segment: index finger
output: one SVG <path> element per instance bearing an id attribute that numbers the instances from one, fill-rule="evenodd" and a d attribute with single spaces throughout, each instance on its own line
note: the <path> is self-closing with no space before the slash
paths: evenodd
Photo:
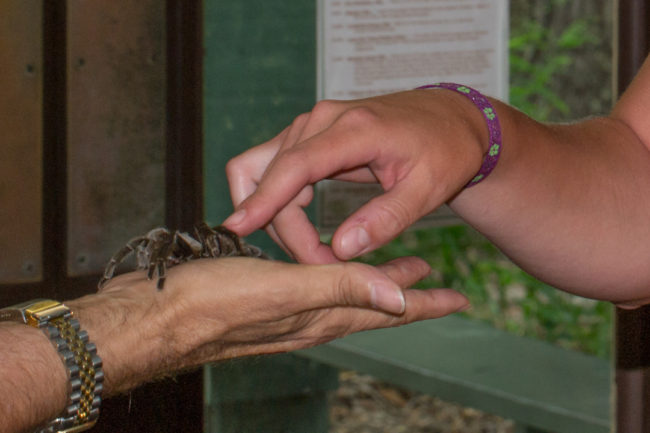
<path id="1" fill-rule="evenodd" d="M 267 224 L 306 186 L 349 170 L 353 170 L 368 164 L 377 157 L 377 148 L 369 143 L 369 135 L 360 133 L 357 128 L 351 127 L 344 122 L 339 122 L 326 130 L 311 137 L 296 146 L 279 152 L 269 165 L 255 191 L 238 206 L 237 211 L 224 222 L 225 226 L 243 236 Z M 371 176 L 358 174 L 367 182 Z"/>

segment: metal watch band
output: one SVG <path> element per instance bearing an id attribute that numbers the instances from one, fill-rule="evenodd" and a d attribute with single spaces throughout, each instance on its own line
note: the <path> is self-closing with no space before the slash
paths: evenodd
<path id="1" fill-rule="evenodd" d="M 103 388 L 103 373 L 101 360 L 97 354 L 95 345 L 89 341 L 88 335 L 85 330 L 80 330 L 80 325 L 77 319 L 71 318 L 69 311 L 65 316 L 52 319 L 44 323 L 43 328 L 59 352 L 68 371 L 70 384 L 68 405 L 62 414 L 38 432 L 47 433 L 64 432 L 68 433 L 84 431 L 92 427 L 96 422 L 99 416 L 99 410 Z"/>
<path id="2" fill-rule="evenodd" d="M 98 418 L 104 377 L 101 358 L 97 355 L 95 345 L 89 341 L 88 333 L 81 329 L 78 320 L 72 317 L 72 312 L 64 305 L 56 301 L 39 299 L 4 309 L 0 311 L 0 320 L 15 320 L 43 330 L 50 339 L 61 357 L 66 368 L 69 378 L 69 400 L 64 412 L 57 418 L 37 430 L 38 433 L 72 433 L 84 431 L 94 426 Z"/>

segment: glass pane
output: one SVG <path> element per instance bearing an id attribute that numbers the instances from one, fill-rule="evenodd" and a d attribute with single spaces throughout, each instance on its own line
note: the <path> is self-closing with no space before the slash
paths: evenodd
<path id="1" fill-rule="evenodd" d="M 100 272 L 113 254 L 131 238 L 164 223 L 165 171 L 165 10 L 157 1 L 119 2 L 91 2 L 69 1 L 68 12 L 68 225 L 68 273 L 72 276 Z"/>
<path id="2" fill-rule="evenodd" d="M 0 128 L 2 132 L 0 166 L 0 200 L 3 210 L 0 214 L 0 284 L 37 281 L 41 279 L 42 267 L 41 253 L 42 247 L 41 225 L 42 211 L 42 122 L 41 111 L 42 101 L 41 20 L 41 2 L 37 0 L 9 0 L 0 2 L 0 81 L 2 85 L 2 96 L 0 100 Z"/>

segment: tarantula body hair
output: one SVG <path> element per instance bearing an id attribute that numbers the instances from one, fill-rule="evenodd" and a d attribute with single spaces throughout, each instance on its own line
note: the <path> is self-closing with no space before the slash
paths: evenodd
<path id="1" fill-rule="evenodd" d="M 233 256 L 244 256 L 262 258 L 268 258 L 260 248 L 247 244 L 234 233 L 222 226 L 211 227 L 203 221 L 194 227 L 195 238 L 188 233 L 176 230 L 172 231 L 164 227 L 158 227 L 151 230 L 144 235 L 133 238 L 129 241 L 111 257 L 98 284 L 99 289 L 103 288 L 108 281 L 113 277 L 118 266 L 131 254 L 135 255 L 137 269 L 146 270 L 148 279 L 157 278 L 156 286 L 159 290 L 163 290 L 168 268 L 187 261 L 202 258 L 215 258 Z"/>

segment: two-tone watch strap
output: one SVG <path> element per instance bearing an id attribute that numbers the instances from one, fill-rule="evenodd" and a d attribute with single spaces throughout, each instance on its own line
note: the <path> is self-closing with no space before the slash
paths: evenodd
<path id="1" fill-rule="evenodd" d="M 74 433 L 84 431 L 92 427 L 98 418 L 104 377 L 101 360 L 94 344 L 90 342 L 87 332 L 80 329 L 79 321 L 74 318 L 69 308 L 57 301 L 45 299 L 37 299 L 0 310 L 0 321 L 17 321 L 43 330 L 50 339 L 62 359 L 69 377 L 69 400 L 63 413 L 57 418 L 38 429 L 38 433 Z"/>
<path id="2" fill-rule="evenodd" d="M 81 329 L 78 320 L 71 317 L 71 313 L 67 312 L 63 315 L 44 322 L 40 325 L 45 331 L 59 352 L 68 371 L 70 384 L 68 405 L 63 413 L 40 431 L 45 433 L 81 431 L 91 427 L 98 419 L 103 387 L 103 373 L 101 360 L 97 354 L 95 345 L 89 341 L 87 332 Z"/>

